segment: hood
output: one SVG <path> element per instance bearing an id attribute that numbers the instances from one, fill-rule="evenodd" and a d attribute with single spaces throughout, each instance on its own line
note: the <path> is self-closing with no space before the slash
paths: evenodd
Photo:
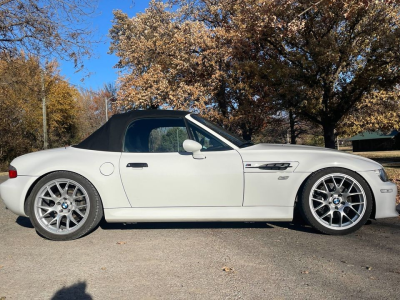
<path id="1" fill-rule="evenodd" d="M 244 150 L 267 150 L 284 151 L 288 150 L 293 151 L 305 150 L 310 151 L 325 151 L 338 152 L 337 150 L 333 149 L 319 147 L 303 145 L 283 144 L 273 144 L 261 143 L 249 147 L 243 148 L 241 149 Z"/>

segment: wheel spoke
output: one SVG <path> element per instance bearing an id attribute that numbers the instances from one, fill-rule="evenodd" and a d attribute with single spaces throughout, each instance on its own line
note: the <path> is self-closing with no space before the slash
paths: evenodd
<path id="1" fill-rule="evenodd" d="M 312 198 L 312 200 L 324 203 L 326 201 L 321 199 Z"/>
<path id="2" fill-rule="evenodd" d="M 76 193 L 78 190 L 78 186 L 76 186 L 72 194 L 73 199 L 74 198 L 76 194 Z"/>
<path id="3" fill-rule="evenodd" d="M 356 210 L 351 206 L 348 206 L 359 216 L 360 216 L 359 212 Z"/>
<path id="4" fill-rule="evenodd" d="M 320 218 L 322 219 L 326 217 L 327 215 L 331 214 L 331 211 L 330 210 L 322 216 Z"/>
<path id="5" fill-rule="evenodd" d="M 46 217 L 52 212 L 55 210 L 52 209 L 50 209 L 44 213 L 40 218 L 42 219 Z"/>
<path id="6" fill-rule="evenodd" d="M 347 177 L 348 176 L 344 176 L 342 181 L 341 182 L 339 186 L 339 188 L 341 188 L 343 184 Z"/>
<path id="7" fill-rule="evenodd" d="M 39 196 L 39 198 L 43 198 L 42 199 L 54 201 L 54 199 L 49 197 L 43 196 Z"/>
<path id="8" fill-rule="evenodd" d="M 329 191 L 329 190 L 326 184 L 325 180 L 323 180 L 323 183 L 325 187 L 327 192 L 326 193 L 330 192 Z"/>
<path id="9" fill-rule="evenodd" d="M 60 193 L 60 196 L 63 196 L 64 191 L 63 190 L 60 186 L 58 181 L 56 181 L 56 185 Z"/>
<path id="10" fill-rule="evenodd" d="M 51 207 L 50 207 L 38 205 L 37 207 L 43 209 L 49 210 L 53 208 Z"/>
<path id="11" fill-rule="evenodd" d="M 55 221 L 57 221 L 57 220 L 58 214 L 56 217 L 46 224 L 49 226 Z"/>
<path id="12" fill-rule="evenodd" d="M 350 193 L 354 185 L 354 181 L 353 181 L 347 193 L 347 194 Z"/>
<path id="13" fill-rule="evenodd" d="M 44 218 L 50 214 L 50 213 L 54 211 L 54 208 L 53 207 L 49 207 L 38 205 L 37 207 L 41 209 L 47 210 L 46 211 L 46 212 L 40 216 L 40 218 Z"/>
<path id="14" fill-rule="evenodd" d="M 322 190 L 316 189 L 313 191 L 321 192 L 327 194 L 329 193 L 327 192 Z"/>
<path id="15" fill-rule="evenodd" d="M 60 198 L 56 196 L 51 189 L 47 186 L 47 190 L 53 199 L 57 199 Z"/>
<path id="16" fill-rule="evenodd" d="M 68 189 L 70 181 L 68 180 L 64 188 L 65 193 L 69 192 L 68 191 Z"/>
<path id="17" fill-rule="evenodd" d="M 343 212 L 340 212 L 339 225 L 339 227 L 342 227 L 343 219 Z"/>
<path id="18" fill-rule="evenodd" d="M 359 192 L 355 193 L 350 193 L 346 195 L 348 196 L 359 195 L 363 194 Z"/>
<path id="19" fill-rule="evenodd" d="M 56 228 L 59 229 L 60 229 L 62 217 L 62 215 L 57 215 L 57 219 Z"/>
<path id="20" fill-rule="evenodd" d="M 352 223 L 354 223 L 352 219 L 350 217 L 349 218 L 347 214 L 343 212 L 343 215 Z"/>
<path id="21" fill-rule="evenodd" d="M 362 202 L 350 203 L 350 202 L 347 204 L 352 205 L 360 205 L 365 203 L 363 202 Z"/>
<path id="22" fill-rule="evenodd" d="M 313 210 L 316 211 L 325 206 L 327 204 L 324 203 L 322 204 Z"/>
<path id="23" fill-rule="evenodd" d="M 77 223 L 73 216 L 71 213 L 69 216 L 69 220 L 71 221 L 76 225 L 78 225 L 78 221 Z"/>
<path id="24" fill-rule="evenodd" d="M 331 176 L 335 189 L 339 188 L 338 187 L 333 176 Z"/>
<path id="25" fill-rule="evenodd" d="M 84 217 L 84 215 L 80 210 L 76 208 L 76 209 L 73 210 L 78 213 L 81 217 Z"/>
<path id="26" fill-rule="evenodd" d="M 75 196 L 73 198 L 74 200 L 77 199 L 84 197 L 88 197 L 87 196 L 86 194 L 81 194 L 83 195 Z"/>

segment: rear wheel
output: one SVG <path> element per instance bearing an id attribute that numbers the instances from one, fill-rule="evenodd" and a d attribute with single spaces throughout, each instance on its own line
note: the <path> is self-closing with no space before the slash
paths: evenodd
<path id="1" fill-rule="evenodd" d="M 77 174 L 63 171 L 59 171 L 48 175 L 41 179 L 34 188 L 28 200 L 29 214 L 31 221 L 38 232 L 43 236 L 52 240 L 70 240 L 78 238 L 88 233 L 96 227 L 100 221 L 103 215 L 103 210 L 100 198 L 96 190 L 88 180 Z"/>
<path id="2" fill-rule="evenodd" d="M 305 185 L 300 198 L 300 209 L 303 216 L 307 222 L 320 232 L 333 235 L 342 235 L 351 233 L 359 229 L 370 217 L 372 209 L 372 193 L 369 187 L 363 178 L 355 172 L 346 169 L 338 168 L 327 168 L 319 171 L 310 176 Z"/>

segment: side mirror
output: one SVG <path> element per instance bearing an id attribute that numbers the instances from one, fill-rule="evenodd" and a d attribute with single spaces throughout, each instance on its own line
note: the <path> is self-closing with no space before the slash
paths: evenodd
<path id="1" fill-rule="evenodd" d="M 202 153 L 199 151 L 202 149 L 202 145 L 199 143 L 195 141 L 191 140 L 185 140 L 183 143 L 183 147 L 185 151 L 190 152 L 193 154 L 193 158 L 198 159 L 204 159 L 207 157 Z"/>

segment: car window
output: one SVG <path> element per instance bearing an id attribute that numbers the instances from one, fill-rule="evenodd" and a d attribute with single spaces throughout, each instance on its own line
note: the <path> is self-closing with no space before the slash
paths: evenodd
<path id="1" fill-rule="evenodd" d="M 246 141 L 241 138 L 233 133 L 230 132 L 218 125 L 208 120 L 203 118 L 196 114 L 191 114 L 191 117 L 194 119 L 207 127 L 232 143 L 241 148 L 247 147 L 255 144 L 250 141 Z"/>
<path id="2" fill-rule="evenodd" d="M 222 151 L 231 150 L 232 148 L 205 130 L 200 127 L 189 121 L 188 120 L 189 128 L 189 129 L 194 139 L 202 145 L 202 149 L 201 150 L 202 152 L 207 151 Z"/>
<path id="3" fill-rule="evenodd" d="M 180 118 L 161 119 L 149 118 L 135 121 L 130 124 L 126 132 L 124 143 L 124 151 L 127 152 L 151 153 L 170 152 L 184 152 L 183 145 L 184 140 L 188 139 L 188 136 L 184 120 Z"/>

